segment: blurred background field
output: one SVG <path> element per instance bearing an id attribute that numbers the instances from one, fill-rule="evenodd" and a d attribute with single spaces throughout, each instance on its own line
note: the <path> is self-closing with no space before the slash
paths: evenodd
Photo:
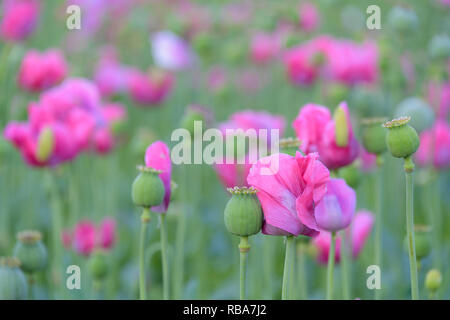
<path id="1" fill-rule="evenodd" d="M 347 100 L 352 116 L 352 122 L 358 141 L 362 118 L 373 116 L 394 117 L 397 105 L 407 97 L 419 97 L 430 104 L 429 83 L 448 84 L 448 61 L 431 58 L 429 47 L 433 36 L 450 34 L 450 6 L 443 1 L 366 1 L 322 0 L 314 2 L 321 20 L 313 30 L 306 31 L 299 27 L 298 14 L 301 1 L 117 1 L 93 1 L 99 6 L 87 5 L 87 1 L 72 1 L 82 7 L 82 30 L 66 29 L 66 1 L 41 1 L 39 21 L 33 34 L 25 41 L 12 45 L 0 81 L 0 125 L 2 130 L 10 120 L 26 121 L 28 102 L 39 100 L 39 93 L 26 92 L 17 85 L 17 74 L 23 57 L 29 49 L 45 50 L 56 47 L 62 50 L 68 65 L 68 77 L 94 78 L 100 55 L 106 45 L 114 47 L 120 63 L 143 71 L 155 66 L 149 37 L 157 31 L 168 30 L 185 39 L 195 56 L 190 66 L 173 72 L 175 82 L 167 97 L 158 105 L 140 106 L 126 92 L 101 99 L 122 104 L 128 115 L 117 132 L 115 147 L 105 154 L 86 152 L 71 161 L 53 168 L 57 191 L 60 196 L 63 228 L 68 230 L 85 218 L 99 223 L 107 216 L 117 221 L 117 239 L 106 257 L 110 268 L 100 291 L 94 290 L 91 275 L 86 270 L 87 258 L 70 249 L 64 249 L 64 267 L 75 263 L 82 269 L 82 290 L 63 290 L 62 299 L 134 299 L 138 297 L 138 267 L 139 209 L 132 204 L 130 193 L 131 185 L 137 174 L 136 165 L 143 163 L 145 147 L 152 141 L 162 140 L 172 147 L 171 132 L 180 127 L 188 105 L 204 105 L 212 114 L 211 128 L 225 121 L 235 112 L 246 109 L 261 110 L 283 116 L 286 122 L 284 137 L 296 136 L 291 124 L 304 104 L 311 102 L 327 106 L 332 110 L 343 100 Z M 223 220 L 223 211 L 229 196 L 212 165 L 173 165 L 172 180 L 178 185 L 167 213 L 171 275 L 179 258 L 177 250 L 181 240 L 184 245 L 184 275 L 182 281 L 171 280 L 171 299 L 236 299 L 239 288 L 238 276 L 239 264 L 238 239 L 227 232 Z M 272 33 L 285 25 L 287 30 L 280 45 L 283 51 L 324 34 L 357 42 L 370 39 L 377 44 L 379 76 L 373 83 L 349 85 L 320 79 L 306 86 L 295 85 L 289 81 L 280 54 L 263 63 L 256 63 L 249 52 L 252 39 L 259 32 Z M 2 138 L 0 149 L 0 256 L 11 255 L 16 233 L 25 229 L 40 230 L 51 255 L 51 207 L 49 200 L 48 168 L 29 167 L 13 146 Z M 386 154 L 382 172 L 384 183 L 382 190 L 383 239 L 382 294 L 385 299 L 407 299 L 410 293 L 408 256 L 404 246 L 405 227 L 404 180 L 402 162 Z M 421 296 L 427 298 L 423 277 L 429 269 L 437 268 L 444 274 L 440 298 L 450 299 L 450 201 L 448 195 L 450 184 L 448 168 L 418 167 L 415 177 L 415 223 L 433 226 L 432 235 L 440 228 L 431 251 L 420 263 L 419 280 Z M 284 238 L 259 234 L 251 238 L 248 271 L 248 299 L 280 299 L 284 252 Z M 309 245 L 300 252 L 305 258 L 307 284 L 294 282 L 295 296 L 299 299 L 305 286 L 307 299 L 323 299 L 325 295 L 326 267 L 316 261 L 313 247 Z M 154 217 L 149 226 L 147 248 L 149 299 L 162 299 L 162 277 L 158 219 Z M 373 299 L 373 292 L 366 287 L 367 266 L 374 264 L 373 231 L 359 257 L 351 262 L 351 298 Z M 374 172 L 360 171 L 361 180 L 356 188 L 358 209 L 374 210 Z M 407 6 L 417 14 L 417 25 L 400 34 L 388 16 L 394 6 Z M 53 297 L 49 282 L 49 271 L 36 275 L 35 298 L 45 299 Z M 373 3 L 381 7 L 381 30 L 370 30 L 366 27 L 367 7 Z M 341 297 L 340 264 L 336 271 L 335 297 Z M 180 238 L 180 215 L 186 223 L 184 238 Z M 212 72 L 219 72 L 217 87 L 211 82 Z M 8 43 L 2 40 L 0 50 L 6 51 Z"/>

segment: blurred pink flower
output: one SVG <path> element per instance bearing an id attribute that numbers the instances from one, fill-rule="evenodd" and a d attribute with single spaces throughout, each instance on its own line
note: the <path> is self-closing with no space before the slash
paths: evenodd
<path id="1" fill-rule="evenodd" d="M 447 115 L 450 110 L 450 82 L 448 82 L 441 84 L 430 82 L 428 86 L 428 100 L 434 108 L 438 118 L 442 119 L 446 119 Z"/>
<path id="2" fill-rule="evenodd" d="M 208 88 L 214 91 L 215 92 L 217 92 L 221 90 L 226 86 L 228 79 L 227 74 L 225 69 L 219 66 L 213 66 L 209 71 L 207 77 L 207 82 Z"/>
<path id="3" fill-rule="evenodd" d="M 244 164 L 238 164 L 237 161 L 230 163 L 226 163 L 224 160 L 224 163 L 214 165 L 214 168 L 222 183 L 226 188 L 231 188 L 237 186 L 241 187 L 244 186 L 248 186 L 247 179 L 250 169 L 252 165 L 249 161 L 248 157 L 247 157 Z"/>
<path id="4" fill-rule="evenodd" d="M 320 202 L 326 193 L 329 179 L 329 171 L 318 159 L 318 155 L 313 153 L 303 156 L 298 152 L 295 157 L 284 154 L 276 154 L 260 159 L 251 168 L 247 179 L 248 183 L 257 189 L 257 196 L 261 203 L 265 219 L 262 230 L 263 234 L 276 235 L 297 235 L 301 234 L 309 236 L 315 236 L 319 230 L 317 226 L 314 209 Z"/>
<path id="5" fill-rule="evenodd" d="M 77 253 L 85 256 L 89 256 L 95 248 L 96 244 L 96 229 L 94 224 L 90 221 L 86 220 L 81 220 L 83 221 L 78 222 L 74 229 L 73 236 L 73 243 L 74 249 Z"/>
<path id="6" fill-rule="evenodd" d="M 317 152 L 319 143 L 323 135 L 323 131 L 327 123 L 332 119 L 329 111 L 326 107 L 312 103 L 308 103 L 301 108 L 298 115 L 292 124 L 293 127 L 296 133 L 297 138 L 302 142 L 300 147 L 303 152 L 307 154 L 313 152 Z"/>
<path id="7" fill-rule="evenodd" d="M 34 92 L 45 90 L 57 84 L 63 80 L 67 72 L 67 65 L 61 50 L 50 50 L 41 53 L 34 50 L 32 50 L 27 53 L 22 61 L 18 76 L 18 83 L 20 87 L 29 91 Z"/>
<path id="8" fill-rule="evenodd" d="M 310 228 L 325 230 L 330 232 L 337 231 L 344 229 L 350 224 L 356 209 L 356 194 L 354 190 L 346 184 L 345 180 L 341 179 L 336 179 L 332 178 L 326 185 L 327 190 L 321 201 L 316 205 L 314 213 L 316 225 L 311 225 Z"/>
<path id="9" fill-rule="evenodd" d="M 0 37 L 6 41 L 19 42 L 25 40 L 35 29 L 38 21 L 39 11 L 39 2 L 36 0 L 4 0 L 2 7 L 2 19 L 0 23 Z"/>
<path id="10" fill-rule="evenodd" d="M 300 25 L 303 31 L 309 32 L 313 31 L 318 28 L 320 22 L 320 18 L 318 10 L 314 3 L 308 2 L 302 2 L 299 9 L 299 15 Z"/>
<path id="11" fill-rule="evenodd" d="M 444 169 L 450 166 L 450 127 L 446 121 L 447 120 L 437 120 L 431 129 L 424 131 L 420 134 L 420 145 L 416 155 L 417 163 L 421 166 L 425 166 L 431 164 L 438 169 Z"/>
<path id="12" fill-rule="evenodd" d="M 158 67 L 175 71 L 188 68 L 194 63 L 194 54 L 188 43 L 183 39 L 172 32 L 167 30 L 163 31 L 159 31 L 150 37 L 153 59 Z"/>
<path id="13" fill-rule="evenodd" d="M 263 33 L 259 33 L 252 37 L 250 51 L 250 56 L 253 62 L 259 64 L 263 64 L 268 62 L 277 56 L 279 52 L 280 48 L 280 41 L 279 37 L 275 34 Z"/>
<path id="14" fill-rule="evenodd" d="M 311 85 L 319 75 L 320 69 L 321 57 L 320 53 L 317 49 L 314 42 L 311 41 L 290 49 L 285 52 L 283 56 L 283 62 L 290 80 L 294 85 Z"/>
<path id="15" fill-rule="evenodd" d="M 171 173 L 172 169 L 171 164 L 170 151 L 168 147 L 164 142 L 160 141 L 156 141 L 149 146 L 146 151 L 145 158 L 145 165 L 154 169 L 162 171 L 159 176 L 164 184 L 165 192 L 163 203 L 161 205 L 151 208 L 151 210 L 157 212 L 162 213 L 166 213 L 170 202 L 171 192 Z"/>
<path id="16" fill-rule="evenodd" d="M 99 236 L 98 244 L 101 248 L 106 249 L 111 249 L 114 244 L 115 244 L 116 238 L 116 223 L 115 219 L 111 218 L 104 218 L 100 224 L 100 228 L 98 232 L 99 233 L 98 238 Z"/>
<path id="17" fill-rule="evenodd" d="M 172 89 L 175 80 L 173 75 L 171 73 L 161 70 L 152 72 L 148 74 L 136 70 L 132 70 L 128 78 L 128 89 L 133 100 L 142 105 L 155 105 L 161 103 L 168 95 Z"/>
<path id="18" fill-rule="evenodd" d="M 6 127 L 4 133 L 5 139 L 9 141 L 19 149 L 27 163 L 34 166 L 53 166 L 74 159 L 80 152 L 90 150 L 94 145 L 94 133 L 109 125 L 102 112 L 99 94 L 95 85 L 89 81 L 81 78 L 72 78 L 64 81 L 61 85 L 52 88 L 42 93 L 38 102 L 30 104 L 28 110 L 28 122 L 10 122 Z M 39 139 L 43 132 L 52 136 L 54 141 L 50 152 L 45 159 L 37 159 Z"/>
<path id="19" fill-rule="evenodd" d="M 352 256 L 355 260 L 359 255 L 366 241 L 369 236 L 374 222 L 374 218 L 373 214 L 365 210 L 360 210 L 355 215 L 351 223 L 350 227 L 345 230 L 346 237 L 348 237 L 350 241 L 348 241 L 351 251 Z M 331 233 L 326 231 L 321 231 L 319 235 L 313 239 L 312 243 L 318 250 L 318 254 L 317 259 L 319 263 L 324 264 L 328 263 L 328 258 L 331 241 Z M 341 249 L 341 234 L 336 235 L 335 261 L 338 263 L 340 261 Z"/>
<path id="20" fill-rule="evenodd" d="M 320 160 L 331 170 L 346 166 L 352 163 L 357 157 L 359 153 L 359 146 L 358 142 L 354 136 L 347 104 L 346 102 L 342 102 L 338 107 L 343 109 L 347 118 L 348 132 L 348 142 L 347 146 L 341 147 L 336 144 L 336 125 L 334 120 L 329 121 L 323 129 L 323 134 L 318 146 L 318 150 L 320 155 Z"/>
<path id="21" fill-rule="evenodd" d="M 61 238 L 62 243 L 65 249 L 69 249 L 72 247 L 73 237 L 72 230 L 68 229 L 66 229 L 62 231 Z"/>
<path id="22" fill-rule="evenodd" d="M 114 145 L 114 138 L 111 132 L 108 127 L 104 127 L 97 129 L 93 134 L 93 142 L 94 150 L 100 154 L 106 154 L 111 151 Z"/>
<path id="23" fill-rule="evenodd" d="M 375 169 L 376 167 L 377 156 L 374 154 L 368 152 L 364 147 L 360 146 L 360 155 L 359 155 L 361 162 L 361 170 L 365 172 L 369 172 Z"/>
<path id="24" fill-rule="evenodd" d="M 96 67 L 94 76 L 94 80 L 100 92 L 103 97 L 109 97 L 125 92 L 127 88 L 129 74 L 131 69 L 128 67 L 120 64 L 117 58 L 116 53 L 114 48 L 108 47 L 104 48 L 99 61 Z"/>

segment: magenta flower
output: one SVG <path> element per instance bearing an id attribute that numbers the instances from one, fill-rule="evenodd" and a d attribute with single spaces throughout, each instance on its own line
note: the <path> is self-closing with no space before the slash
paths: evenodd
<path id="1" fill-rule="evenodd" d="M 290 81 L 295 85 L 307 86 L 313 83 L 319 75 L 320 69 L 319 61 L 320 59 L 320 52 L 316 48 L 314 42 L 308 42 L 308 43 L 295 47 L 286 51 L 283 57 L 283 63 Z"/>
<path id="2" fill-rule="evenodd" d="M 314 215 L 316 225 L 311 225 L 310 227 L 315 229 L 319 228 L 331 232 L 335 232 L 346 228 L 350 223 L 355 212 L 356 204 L 356 194 L 354 190 L 346 184 L 345 180 L 341 179 L 330 179 L 327 185 L 327 191 L 320 203 L 316 206 Z"/>
<path id="3" fill-rule="evenodd" d="M 2 7 L 2 20 L 0 23 L 0 37 L 7 41 L 18 42 L 25 40 L 35 29 L 38 21 L 39 9 L 39 2 L 35 0 L 4 0 Z"/>
<path id="4" fill-rule="evenodd" d="M 447 115 L 450 110 L 450 82 L 439 84 L 431 82 L 428 86 L 428 99 L 430 103 L 434 108 L 439 119 L 446 119 Z"/>
<path id="5" fill-rule="evenodd" d="M 85 256 L 89 256 L 95 248 L 96 244 L 96 228 L 94 224 L 90 221 L 86 220 L 81 220 L 83 221 L 78 222 L 74 229 L 73 236 L 73 246 L 75 251 L 80 254 Z"/>
<path id="6" fill-rule="evenodd" d="M 373 214 L 366 210 L 362 210 L 357 212 L 350 226 L 346 231 L 346 235 L 349 239 L 348 243 L 350 247 L 352 256 L 355 260 L 358 257 L 366 241 L 369 236 L 374 222 L 374 218 Z M 312 244 L 317 248 L 318 252 L 317 259 L 320 264 L 327 264 L 331 241 L 331 233 L 323 230 L 318 236 L 313 239 Z M 341 240 L 341 235 L 337 234 L 336 241 L 335 260 L 338 264 L 340 260 Z"/>
<path id="7" fill-rule="evenodd" d="M 424 166 L 431 164 L 438 169 L 444 169 L 450 166 L 450 127 L 445 120 L 437 120 L 431 129 L 424 131 L 420 134 L 420 145 L 416 153 L 416 160 L 419 165 Z"/>
<path id="8" fill-rule="evenodd" d="M 102 97 L 109 97 L 125 92 L 127 88 L 128 83 L 128 79 L 130 72 L 130 68 L 119 63 L 117 56 L 114 48 L 106 47 L 102 53 L 94 74 L 94 80 L 99 90 Z"/>
<path id="9" fill-rule="evenodd" d="M 115 243 L 116 239 L 116 222 L 114 219 L 110 218 L 106 218 L 101 222 L 100 227 L 98 233 L 98 244 L 101 248 L 106 249 L 111 249 Z"/>
<path id="10" fill-rule="evenodd" d="M 357 158 L 359 151 L 359 145 L 353 133 L 348 107 L 346 102 L 343 102 L 337 107 L 342 109 L 345 113 L 348 136 L 348 142 L 346 146 L 338 146 L 336 140 L 336 124 L 334 120 L 329 121 L 323 129 L 323 135 L 319 143 L 318 148 L 320 159 L 329 169 L 337 169 L 349 165 Z"/>
<path id="11" fill-rule="evenodd" d="M 53 166 L 74 159 L 80 152 L 90 150 L 94 143 L 94 133 L 108 126 L 107 122 L 102 113 L 99 94 L 95 85 L 85 79 L 68 79 L 60 85 L 44 92 L 37 103 L 31 103 L 28 109 L 28 122 L 12 122 L 7 125 L 4 132 L 5 139 L 9 141 L 19 149 L 28 164 L 34 166 Z M 38 155 L 40 137 L 47 139 L 47 150 L 44 157 Z"/>
<path id="12" fill-rule="evenodd" d="M 166 213 L 170 202 L 171 192 L 171 173 L 172 169 L 171 164 L 170 151 L 168 147 L 164 142 L 160 141 L 156 141 L 149 146 L 146 151 L 145 158 L 145 165 L 154 169 L 162 171 L 159 176 L 164 184 L 165 192 L 163 203 L 161 205 L 151 208 L 151 210 L 157 212 L 162 213 Z"/>
<path id="13" fill-rule="evenodd" d="M 130 72 L 128 79 L 128 89 L 133 100 L 142 105 L 153 105 L 161 103 L 169 94 L 174 84 L 174 78 L 172 74 L 161 70 L 152 72 L 149 74 L 143 73 L 137 70 L 134 70 Z"/>
<path id="14" fill-rule="evenodd" d="M 317 226 L 314 209 L 320 202 L 326 193 L 329 176 L 329 171 L 318 159 L 318 155 L 313 153 L 303 157 L 298 151 L 295 157 L 284 154 L 276 154 L 260 159 L 251 168 L 247 180 L 249 184 L 257 189 L 257 195 L 261 203 L 265 219 L 262 230 L 263 234 L 276 235 L 297 235 L 301 234 L 309 236 L 315 236 L 319 230 Z"/>
<path id="15" fill-rule="evenodd" d="M 63 80 L 67 72 L 67 66 L 63 54 L 58 50 L 51 50 L 41 53 L 32 49 L 25 55 L 20 68 L 18 76 L 18 82 L 19 86 L 26 90 L 33 92 L 41 91 L 49 88 L 57 84 Z"/>
<path id="16" fill-rule="evenodd" d="M 231 163 L 227 163 L 215 164 L 214 168 L 219 178 L 223 185 L 227 188 L 232 188 L 236 186 L 242 187 L 245 186 L 249 186 L 247 182 L 247 177 L 249 173 L 250 169 L 252 165 L 249 161 L 248 157 L 247 157 L 244 164 L 238 164 L 237 161 Z"/>
<path id="17" fill-rule="evenodd" d="M 299 9 L 299 15 L 300 25 L 303 31 L 309 32 L 313 31 L 318 28 L 320 22 L 320 18 L 319 13 L 316 6 L 313 3 L 309 2 L 302 2 Z"/>
<path id="18" fill-rule="evenodd" d="M 280 48 L 280 41 L 279 37 L 275 34 L 262 33 L 258 33 L 253 37 L 251 41 L 250 52 L 250 56 L 253 62 L 257 64 L 263 64 L 268 62 L 277 56 L 279 52 Z"/>
<path id="19" fill-rule="evenodd" d="M 99 227 L 97 227 L 91 220 L 82 220 L 78 222 L 72 230 L 68 229 L 62 233 L 62 242 L 65 248 L 73 247 L 76 252 L 81 255 L 88 256 L 96 249 L 110 250 L 114 245 L 116 241 L 116 221 L 112 218 L 104 218 Z"/>
<path id="20" fill-rule="evenodd" d="M 317 152 L 319 143 L 323 135 L 323 131 L 326 125 L 331 119 L 331 115 L 327 107 L 310 103 L 303 106 L 300 110 L 298 115 L 292 124 L 298 138 L 301 142 L 301 150 L 305 153 Z"/>
<path id="21" fill-rule="evenodd" d="M 278 129 L 280 138 L 283 134 L 285 125 L 285 119 L 281 116 L 276 116 L 264 111 L 243 110 L 232 114 L 229 121 L 225 122 L 220 125 L 220 129 L 225 133 L 225 129 L 241 129 L 245 131 L 249 129 L 255 129 L 258 135 L 261 129 L 265 129 L 268 130 L 268 135 L 270 138 L 270 130 L 274 130 Z"/>

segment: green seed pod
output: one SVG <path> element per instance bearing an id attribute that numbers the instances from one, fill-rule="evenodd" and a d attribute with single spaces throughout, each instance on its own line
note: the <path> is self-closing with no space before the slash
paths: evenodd
<path id="1" fill-rule="evenodd" d="M 249 188 L 245 187 L 239 188 L 236 187 L 227 189 L 232 194 L 232 198 L 228 202 L 225 208 L 224 214 L 225 226 L 229 232 L 238 236 L 249 236 L 258 233 L 261 229 L 263 220 L 263 216 L 261 206 L 256 196 L 256 190 L 252 187 Z"/>
<path id="2" fill-rule="evenodd" d="M 348 166 L 344 167 L 339 170 L 339 177 L 344 179 L 348 185 L 354 189 L 358 186 L 361 180 L 362 174 L 360 170 L 358 169 L 356 165 L 353 164 Z"/>
<path id="3" fill-rule="evenodd" d="M 95 280 L 101 280 L 107 275 L 108 271 L 108 265 L 106 261 L 106 255 L 104 252 L 100 251 L 95 251 L 90 257 L 88 263 L 88 268 L 92 275 Z"/>
<path id="4" fill-rule="evenodd" d="M 416 259 L 419 261 L 423 259 L 428 256 L 431 251 L 431 243 L 430 236 L 429 234 L 431 229 L 427 226 L 420 225 L 416 225 L 414 228 L 415 236 L 415 243 Z M 408 248 L 408 245 L 407 238 L 405 238 L 404 243 L 405 249 L 407 252 Z"/>
<path id="5" fill-rule="evenodd" d="M 425 286 L 427 290 L 433 293 L 437 291 L 440 287 L 442 282 L 442 276 L 440 271 L 436 269 L 431 269 L 426 275 L 425 282 Z"/>
<path id="6" fill-rule="evenodd" d="M 415 129 L 408 125 L 409 120 L 410 122 L 410 117 L 402 117 L 386 122 L 383 126 L 388 129 L 386 136 L 386 142 L 388 149 L 393 156 L 399 158 L 408 158 L 415 153 L 419 146 L 420 142 L 418 135 Z"/>
<path id="7" fill-rule="evenodd" d="M 386 129 L 381 125 L 388 120 L 384 118 L 370 118 L 366 119 L 363 119 L 362 124 L 363 122 L 364 128 L 362 134 L 362 140 L 364 148 L 370 153 L 376 154 L 378 155 L 384 153 L 387 147 L 386 144 Z"/>
<path id="8" fill-rule="evenodd" d="M 282 153 L 287 154 L 292 156 L 296 156 L 295 155 L 297 151 L 303 154 L 301 150 L 299 148 L 301 144 L 300 140 L 296 138 L 288 137 L 290 138 L 284 138 L 280 140 L 279 145 L 281 152 Z"/>
<path id="9" fill-rule="evenodd" d="M 21 269 L 26 273 L 32 273 L 40 271 L 46 267 L 48 262 L 48 256 L 46 246 L 41 242 L 42 236 L 40 232 L 28 230 L 18 233 L 17 237 L 18 241 L 14 248 L 14 256 L 21 261 Z"/>
<path id="10" fill-rule="evenodd" d="M 433 110 L 429 104 L 423 100 L 419 98 L 413 97 L 409 97 L 400 102 L 397 107 L 394 113 L 394 117 L 408 116 L 412 119 L 409 124 L 420 133 L 421 132 L 429 128 L 433 125 L 435 116 Z"/>
<path id="11" fill-rule="evenodd" d="M 20 262 L 17 258 L 5 257 L 0 257 L 0 300 L 23 300 L 27 298 L 28 287 L 26 279 L 24 274 L 20 268 Z"/>
<path id="12" fill-rule="evenodd" d="M 45 127 L 40 133 L 38 140 L 36 153 L 36 157 L 40 162 L 44 162 L 48 160 L 52 153 L 55 145 L 54 136 L 53 132 L 50 127 Z"/>
<path id="13" fill-rule="evenodd" d="M 132 188 L 132 199 L 134 204 L 139 206 L 148 208 L 149 207 L 156 206 L 162 203 L 164 197 L 165 191 L 164 186 L 159 176 L 161 172 L 149 167 L 141 166 L 137 166 L 140 173 L 136 178 L 133 183 Z"/>

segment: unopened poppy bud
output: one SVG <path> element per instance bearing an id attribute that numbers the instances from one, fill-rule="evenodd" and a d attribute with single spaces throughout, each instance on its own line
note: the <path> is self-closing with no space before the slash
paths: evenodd
<path id="1" fill-rule="evenodd" d="M 425 282 L 425 286 L 427 290 L 433 293 L 437 291 L 440 287 L 442 282 L 442 276 L 440 271 L 436 269 L 431 269 L 426 275 Z"/>
<path id="2" fill-rule="evenodd" d="M 285 138 L 280 140 L 279 145 L 281 152 L 288 155 L 295 156 L 295 155 L 297 151 L 302 153 L 303 156 L 303 153 L 299 148 L 301 144 L 300 140 L 296 138 L 288 137 L 290 138 Z"/>
<path id="3" fill-rule="evenodd" d="M 349 141 L 349 133 L 350 135 L 349 128 L 349 124 L 346 112 L 342 106 L 338 106 L 335 111 L 333 116 L 335 124 L 335 137 L 336 145 L 340 147 L 345 147 L 348 145 Z"/>
<path id="4" fill-rule="evenodd" d="M 106 254 L 101 251 L 97 251 L 93 253 L 89 259 L 88 263 L 88 267 L 91 273 L 92 277 L 96 280 L 101 280 L 107 275 L 108 271 L 108 265 L 106 262 Z"/>
<path id="5" fill-rule="evenodd" d="M 0 257 L 0 300 L 22 300 L 26 299 L 28 290 L 27 283 L 25 276 L 20 268 L 20 260 L 16 258 L 8 257 Z"/>
<path id="6" fill-rule="evenodd" d="M 378 155 L 383 153 L 387 149 L 386 142 L 386 129 L 381 125 L 388 120 L 384 118 L 369 118 L 367 119 L 363 119 L 362 123 L 363 123 L 364 127 L 362 135 L 362 140 L 364 148 L 370 153 L 376 154 Z"/>
<path id="7" fill-rule="evenodd" d="M 415 129 L 411 127 L 408 123 L 410 121 L 410 117 L 402 117 L 387 122 L 383 124 L 384 127 L 389 129 L 386 134 L 386 142 L 388 149 L 393 156 L 399 158 L 408 158 L 416 152 L 419 146 L 420 142 L 418 135 Z"/>
<path id="8" fill-rule="evenodd" d="M 38 161 L 43 162 L 47 161 L 51 155 L 53 151 L 54 147 L 54 135 L 52 130 L 49 126 L 41 130 L 38 140 L 36 153 L 36 157 Z"/>
<path id="9" fill-rule="evenodd" d="M 43 269 L 47 266 L 48 261 L 48 257 L 47 250 L 45 246 L 41 241 L 42 237 L 41 233 L 37 231 L 27 230 L 18 233 L 17 237 L 18 241 L 14 248 L 14 256 L 21 261 L 21 269 L 26 273 L 32 273 L 37 272 Z"/>
<path id="10" fill-rule="evenodd" d="M 159 176 L 161 172 L 152 168 L 143 166 L 138 166 L 139 174 L 134 181 L 132 187 L 132 199 L 134 204 L 142 207 L 147 208 L 159 205 L 162 203 L 165 193 L 164 186 Z"/>
<path id="11" fill-rule="evenodd" d="M 431 243 L 430 236 L 429 234 L 431 230 L 430 227 L 421 225 L 417 225 L 414 227 L 415 237 L 415 245 L 416 259 L 419 261 L 423 259 L 428 256 L 431 251 Z M 405 249 L 407 252 L 408 248 L 408 245 L 407 238 L 405 238 L 404 243 Z"/>
<path id="12" fill-rule="evenodd" d="M 246 237 L 257 233 L 261 230 L 263 219 L 261 206 L 256 196 L 256 190 L 252 187 L 241 187 L 243 188 L 234 187 L 227 189 L 232 195 L 225 208 L 224 215 L 225 225 L 228 231 L 233 234 Z"/>

